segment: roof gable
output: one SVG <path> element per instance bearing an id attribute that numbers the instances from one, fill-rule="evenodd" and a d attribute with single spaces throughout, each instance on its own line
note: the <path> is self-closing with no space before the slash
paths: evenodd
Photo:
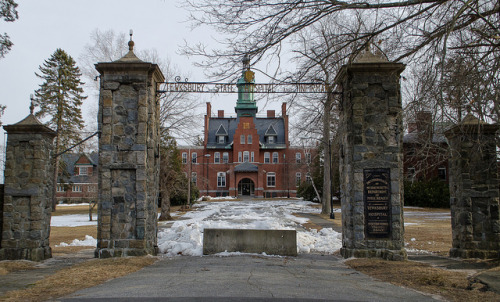
<path id="1" fill-rule="evenodd" d="M 277 134 L 277 133 L 273 125 L 271 123 L 265 133 L 265 136 L 276 136 Z"/>
<path id="2" fill-rule="evenodd" d="M 220 136 L 222 135 L 227 136 L 228 134 L 228 133 L 224 126 L 221 124 L 218 129 L 215 135 Z"/>

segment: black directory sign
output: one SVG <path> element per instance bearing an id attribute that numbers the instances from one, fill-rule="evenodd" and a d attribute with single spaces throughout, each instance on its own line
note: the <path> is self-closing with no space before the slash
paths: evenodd
<path id="1" fill-rule="evenodd" d="M 365 215 L 365 224 L 366 236 L 369 238 L 389 238 L 391 231 L 391 192 L 390 169 L 386 168 L 381 168 L 377 169 L 364 169 L 364 193 Z"/>

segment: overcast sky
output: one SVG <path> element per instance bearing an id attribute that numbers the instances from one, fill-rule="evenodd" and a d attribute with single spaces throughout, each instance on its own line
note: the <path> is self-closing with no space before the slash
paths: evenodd
<path id="1" fill-rule="evenodd" d="M 216 46 L 213 38 L 221 38 L 207 28 L 192 29 L 187 21 L 188 12 L 179 5 L 184 1 L 168 0 L 91 0 L 79 1 L 57 0 L 23 0 L 18 2 L 19 19 L 11 23 L 0 21 L 1 31 L 9 34 L 14 45 L 12 49 L 0 62 L 0 104 L 8 106 L 2 119 L 3 125 L 17 123 L 29 114 L 30 95 L 38 88 L 41 81 L 34 75 L 40 65 L 53 54 L 57 48 L 62 48 L 77 61 L 83 50 L 84 45 L 90 43 L 90 33 L 96 28 L 102 31 L 112 29 L 117 33 L 122 32 L 128 34 L 129 29 L 133 29 L 136 49 L 156 49 L 162 57 L 167 57 L 179 67 L 183 74 L 189 74 L 189 81 L 206 81 L 202 70 L 197 70 L 192 64 L 194 59 L 189 59 L 178 54 L 179 46 L 183 45 L 185 40 L 191 44 L 202 42 Z M 229 97 L 200 94 L 201 112 L 205 110 L 204 102 L 211 101 L 213 110 L 221 109 L 234 112 L 236 94 Z M 88 91 L 87 104 L 97 103 Z M 88 112 L 84 106 L 84 119 L 89 120 Z M 5 143 L 2 134 L 1 145 Z"/>

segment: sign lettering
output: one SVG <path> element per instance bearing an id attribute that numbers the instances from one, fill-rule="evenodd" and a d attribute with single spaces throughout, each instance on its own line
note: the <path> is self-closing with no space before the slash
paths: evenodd
<path id="1" fill-rule="evenodd" d="M 368 238 L 389 238 L 391 231 L 391 201 L 390 178 L 390 169 L 364 169 L 364 194 L 366 234 Z"/>

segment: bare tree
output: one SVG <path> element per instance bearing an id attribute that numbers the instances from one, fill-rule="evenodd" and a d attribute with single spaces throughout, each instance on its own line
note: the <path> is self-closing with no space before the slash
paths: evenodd
<path id="1" fill-rule="evenodd" d="M 337 50 L 349 48 L 356 53 L 365 47 L 367 41 L 375 41 L 382 40 L 384 49 L 390 50 L 392 61 L 424 60 L 427 56 L 439 54 L 445 56 L 448 48 L 452 46 L 456 48 L 484 48 L 486 53 L 497 52 L 500 39 L 499 26 L 499 14 L 500 6 L 498 1 L 480 0 L 429 0 L 361 1 L 303 0 L 266 1 L 209 0 L 187 1 L 188 8 L 192 10 L 193 25 L 208 25 L 229 36 L 224 42 L 225 50 L 208 50 L 202 45 L 196 45 L 187 49 L 192 55 L 203 55 L 206 59 L 200 64 L 232 71 L 238 62 L 234 58 L 240 58 L 242 54 L 250 52 L 258 61 L 269 56 L 279 59 L 284 43 L 312 25 L 328 17 L 334 17 L 340 20 L 345 20 L 343 30 L 336 35 L 341 39 L 349 29 L 349 21 L 356 14 L 364 15 L 365 29 L 358 35 L 344 41 L 337 46 Z M 461 39 L 464 31 L 475 33 L 467 39 Z"/>
<path id="2" fill-rule="evenodd" d="M 158 96 L 161 104 L 160 120 L 161 118 L 162 131 L 175 138 L 191 140 L 196 139 L 193 130 L 199 128 L 197 116 L 195 110 L 200 104 L 198 100 L 185 93 L 163 93 Z M 124 56 L 128 50 L 126 33 L 117 33 L 112 30 L 102 31 L 95 29 L 91 34 L 91 42 L 84 47 L 84 51 L 80 57 L 83 75 L 87 78 L 90 84 L 87 88 L 93 90 L 97 98 L 99 91 L 97 80 L 98 74 L 94 66 L 95 62 L 108 62 L 117 60 Z M 178 68 L 167 58 L 162 58 L 155 49 L 145 49 L 136 51 L 136 55 L 142 60 L 146 62 L 152 62 L 158 64 L 164 75 L 167 81 L 173 81 L 176 76 L 181 74 Z M 93 110 L 97 117 L 97 106 Z"/>

